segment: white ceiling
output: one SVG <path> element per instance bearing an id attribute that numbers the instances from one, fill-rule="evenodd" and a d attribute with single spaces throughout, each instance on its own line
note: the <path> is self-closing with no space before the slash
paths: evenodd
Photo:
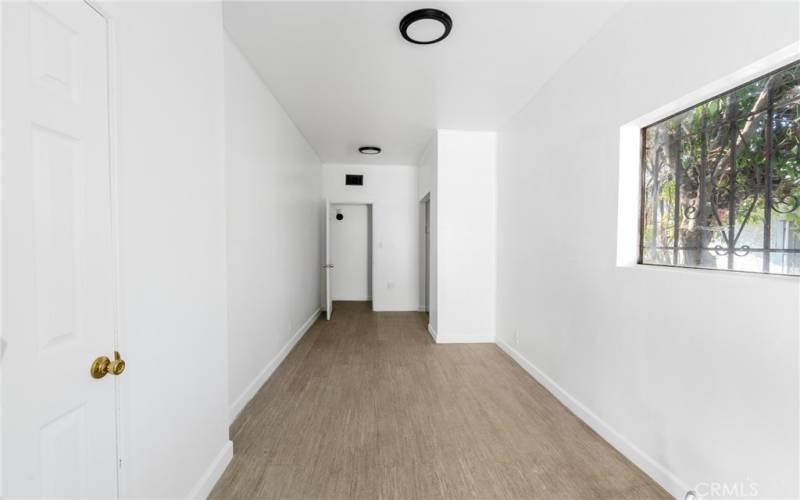
<path id="1" fill-rule="evenodd" d="M 224 7 L 225 27 L 325 163 L 416 164 L 435 129 L 494 130 L 522 107 L 557 68 L 590 38 L 615 11 L 620 4 L 559 2 L 513 3 L 436 2 L 425 4 L 405 2 L 254 2 L 225 2 Z M 431 46 L 413 45 L 403 40 L 397 27 L 404 14 L 421 7 L 437 7 L 451 14 L 454 29 L 445 41 Z M 367 157 L 356 152 L 360 145 L 378 145 L 384 149 L 380 156 Z"/>

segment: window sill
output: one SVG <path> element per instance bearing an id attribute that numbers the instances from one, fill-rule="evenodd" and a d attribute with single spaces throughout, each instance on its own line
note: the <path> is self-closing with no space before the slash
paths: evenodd
<path id="1" fill-rule="evenodd" d="M 783 280 L 796 283 L 800 283 L 800 275 L 773 274 L 756 272 L 731 270 L 724 270 L 663 265 L 647 264 L 633 263 L 635 264 L 617 264 L 617 269 L 641 270 L 651 272 L 661 273 L 684 274 L 688 276 L 698 275 L 726 277 L 733 279 L 762 279 Z"/>

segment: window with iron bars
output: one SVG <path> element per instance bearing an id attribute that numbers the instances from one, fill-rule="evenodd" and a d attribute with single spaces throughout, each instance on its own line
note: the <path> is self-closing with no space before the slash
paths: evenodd
<path id="1" fill-rule="evenodd" d="M 796 62 L 642 129 L 642 194 L 640 234 L 640 263 L 648 264 L 796 275 L 800 275 L 800 62 Z"/>

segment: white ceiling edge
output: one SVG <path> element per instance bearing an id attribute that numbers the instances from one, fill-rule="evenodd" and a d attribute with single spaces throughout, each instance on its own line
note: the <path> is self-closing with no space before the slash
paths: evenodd
<path id="1" fill-rule="evenodd" d="M 559 70 L 602 30 L 627 2 L 531 1 L 491 2 L 446 0 L 434 2 L 433 7 L 446 5 L 454 19 L 454 32 L 448 40 L 432 46 L 413 46 L 401 40 L 396 26 L 401 14 L 423 5 L 417 2 L 381 1 L 296 0 L 289 2 L 225 1 L 225 29 L 317 155 L 321 164 L 398 165 L 418 164 L 437 129 L 497 131 L 524 108 Z M 527 17 L 508 29 L 498 19 L 515 9 L 530 14 L 531 29 Z M 375 144 L 384 150 L 378 158 L 358 154 L 358 146 Z M 385 82 L 374 76 L 382 71 L 391 74 Z M 481 26 L 488 16 L 493 24 L 488 31 Z M 412 77 L 392 69 L 397 66 L 407 68 Z M 369 43 L 353 42 L 357 32 Z M 573 14 L 565 5 L 582 7 Z M 553 12 L 554 22 L 541 21 Z M 557 40 L 563 25 L 568 33 Z M 602 4 L 598 11 L 587 7 Z M 362 24 L 351 18 L 361 16 Z M 464 36 L 466 30 L 476 35 Z M 526 10 L 526 4 L 537 7 Z"/>
<path id="2" fill-rule="evenodd" d="M 565 67 L 586 47 L 592 42 L 624 7 L 632 3 L 658 2 L 663 0 L 620 0 L 616 1 L 600 0 L 587 0 L 593 2 L 613 5 L 611 14 L 607 17 L 593 30 L 588 38 L 578 47 L 567 56 L 554 70 L 550 72 L 548 77 L 514 108 L 514 111 L 510 113 L 494 128 L 497 133 L 510 121 L 517 115 L 532 101 L 536 98 L 543 88 L 551 82 L 560 72 Z M 578 3 L 584 3 L 579 0 L 559 0 L 567 3 L 571 2 Z M 510 0 L 513 2 L 524 2 L 527 0 Z M 729 0 L 702 0 L 705 1 L 731 1 Z M 671 1 L 683 1 L 690 2 L 694 0 L 673 0 Z M 545 0 L 530 0 L 534 2 L 542 2 Z M 383 1 L 395 1 L 393 0 L 380 0 Z M 443 0 L 446 1 L 458 1 L 456 0 Z M 480 1 L 478 0 L 465 0 L 468 1 Z"/>
<path id="3" fill-rule="evenodd" d="M 296 122 L 283 103 L 278 99 L 261 74 L 224 25 L 223 26 L 223 35 L 231 45 L 240 55 L 254 74 L 276 102 L 295 129 L 307 144 L 316 157 L 320 164 L 324 164 L 319 153 L 314 146 L 308 139 Z"/>

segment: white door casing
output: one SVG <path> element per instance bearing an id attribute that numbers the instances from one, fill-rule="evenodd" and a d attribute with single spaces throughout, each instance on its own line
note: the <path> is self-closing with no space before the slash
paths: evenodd
<path id="1" fill-rule="evenodd" d="M 2 405 L 3 497 L 92 498 L 118 497 L 115 381 L 113 376 L 93 380 L 88 371 L 93 360 L 100 355 L 112 356 L 115 348 L 115 300 L 109 147 L 108 48 L 106 20 L 84 2 L 46 3 L 6 3 L 2 5 L 3 94 L 2 213 Z"/>

